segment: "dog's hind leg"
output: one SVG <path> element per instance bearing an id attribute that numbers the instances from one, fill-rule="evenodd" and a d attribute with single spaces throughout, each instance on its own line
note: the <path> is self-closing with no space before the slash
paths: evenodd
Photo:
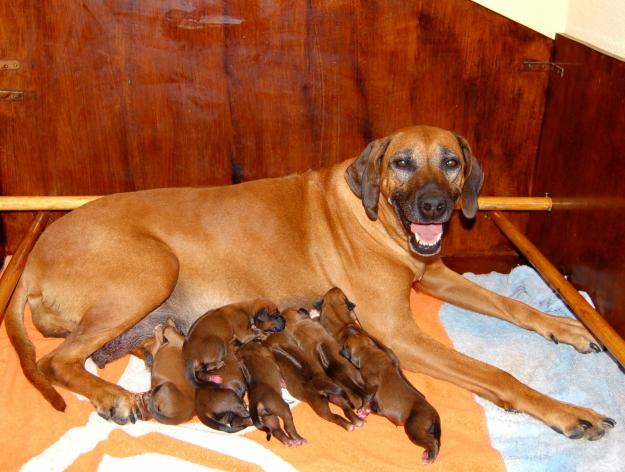
<path id="1" fill-rule="evenodd" d="M 76 327 L 55 350 L 42 358 L 38 363 L 38 367 L 52 384 L 59 385 L 88 398 L 95 407 L 99 415 L 120 424 L 136 421 L 139 411 L 135 395 L 84 370 L 84 362 L 93 352 L 134 325 L 168 298 L 176 285 L 178 273 L 178 262 L 174 255 L 160 246 L 157 251 L 146 249 L 145 245 L 138 248 L 132 256 L 135 261 L 144 255 L 150 266 L 150 271 L 126 261 L 118 262 L 115 271 L 100 266 L 104 274 L 109 274 L 109 278 L 100 277 L 95 279 L 97 283 L 83 282 L 78 293 L 85 296 L 82 301 L 85 308 Z M 117 274 L 113 280 L 111 274 Z"/>
<path id="2" fill-rule="evenodd" d="M 441 300 L 468 310 L 492 316 L 515 324 L 523 328 L 534 331 L 547 339 L 557 342 L 571 345 L 578 351 L 583 353 L 600 352 L 600 344 L 579 321 L 571 318 L 550 315 L 539 311 L 521 302 L 494 293 L 470 281 L 464 277 L 448 268 L 440 260 L 426 265 L 426 270 L 417 287 L 424 292 Z"/>

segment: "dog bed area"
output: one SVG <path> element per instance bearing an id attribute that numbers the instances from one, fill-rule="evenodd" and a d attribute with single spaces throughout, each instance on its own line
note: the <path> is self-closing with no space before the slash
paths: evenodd
<path id="1" fill-rule="evenodd" d="M 292 408 L 297 429 L 309 442 L 300 448 L 287 448 L 276 440 L 266 441 L 264 433 L 251 428 L 234 435 L 210 430 L 198 421 L 178 426 L 161 425 L 153 420 L 122 426 L 101 419 L 86 399 L 60 389 L 68 405 L 64 413 L 55 411 L 26 380 L 3 326 L 0 330 L 0 370 L 3 379 L 0 389 L 0 434 L 3 439 L 0 471 L 48 471 L 143 470 L 170 470 L 367 471 L 388 471 L 421 469 L 421 450 L 410 442 L 403 431 L 381 417 L 370 416 L 364 427 L 350 433 L 317 417 L 306 404 L 292 402 Z M 625 376 L 606 353 L 582 355 L 569 346 L 557 345 L 505 322 L 461 310 L 414 291 L 410 297 L 413 311 L 422 329 L 441 342 L 469 355 L 507 370 L 531 387 L 562 400 L 588 407 L 615 419 L 618 425 L 599 441 L 568 440 L 527 415 L 506 412 L 458 387 L 424 376 L 406 373 L 410 380 L 438 410 L 442 423 L 442 447 L 436 462 L 426 468 L 431 471 L 559 471 L 566 470 L 625 471 Z M 532 305 L 549 313 L 571 316 L 560 300 L 532 269 L 521 265 L 508 274 L 464 275 L 490 289 Z M 128 356 L 99 371 L 92 363 L 88 368 L 94 373 L 134 391 L 147 390 L 150 378 L 141 359 Z M 39 357 L 53 349 L 61 340 L 43 338 L 33 325 L 27 310 L 26 325 Z"/>

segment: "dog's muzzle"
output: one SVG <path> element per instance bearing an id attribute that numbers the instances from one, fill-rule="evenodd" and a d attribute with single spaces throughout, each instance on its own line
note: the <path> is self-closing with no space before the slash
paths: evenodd
<path id="1" fill-rule="evenodd" d="M 447 193 L 442 191 L 435 186 L 425 186 L 409 201 L 405 200 L 399 195 L 393 196 L 390 200 L 407 234 L 410 247 L 416 254 L 423 256 L 433 256 L 440 252 L 444 230 L 444 225 L 451 217 L 455 202 Z"/>

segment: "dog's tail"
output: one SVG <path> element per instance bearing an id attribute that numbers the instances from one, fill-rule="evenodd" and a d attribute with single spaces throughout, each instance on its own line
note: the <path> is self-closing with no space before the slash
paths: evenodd
<path id="1" fill-rule="evenodd" d="M 404 425 L 405 432 L 410 440 L 415 444 L 424 448 L 422 459 L 423 464 L 431 464 L 436 458 L 440 449 L 441 428 L 439 415 L 433 407 L 424 401 L 416 403 Z"/>
<path id="2" fill-rule="evenodd" d="M 24 325 L 24 310 L 28 295 L 22 279 L 20 279 L 13 295 L 10 303 L 6 312 L 6 328 L 8 336 L 12 344 L 18 355 L 22 369 L 26 377 L 42 394 L 51 405 L 56 409 L 63 412 L 67 406 L 64 400 L 37 366 L 36 361 L 36 354 L 34 346 L 29 338 Z"/>
<path id="3" fill-rule="evenodd" d="M 266 440 L 269 441 L 272 435 L 271 429 L 266 426 L 262 421 L 259 414 L 259 408 L 263 408 L 261 404 L 260 406 L 258 401 L 253 403 L 250 403 L 249 412 L 253 423 L 256 428 L 266 433 Z"/>

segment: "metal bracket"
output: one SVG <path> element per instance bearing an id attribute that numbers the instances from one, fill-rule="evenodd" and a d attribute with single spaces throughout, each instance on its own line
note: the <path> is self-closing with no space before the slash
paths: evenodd
<path id="1" fill-rule="evenodd" d="M 547 61 L 524 61 L 522 69 L 525 72 L 552 72 L 557 74 L 561 79 L 564 74 L 564 68 L 560 65 L 556 63 Z"/>
<path id="2" fill-rule="evenodd" d="M 0 90 L 0 101 L 11 102 L 23 101 L 23 91 L 15 90 Z"/>
<path id="3" fill-rule="evenodd" d="M 12 70 L 16 70 L 20 68 L 21 64 L 18 60 L 0 60 L 0 71 Z"/>

